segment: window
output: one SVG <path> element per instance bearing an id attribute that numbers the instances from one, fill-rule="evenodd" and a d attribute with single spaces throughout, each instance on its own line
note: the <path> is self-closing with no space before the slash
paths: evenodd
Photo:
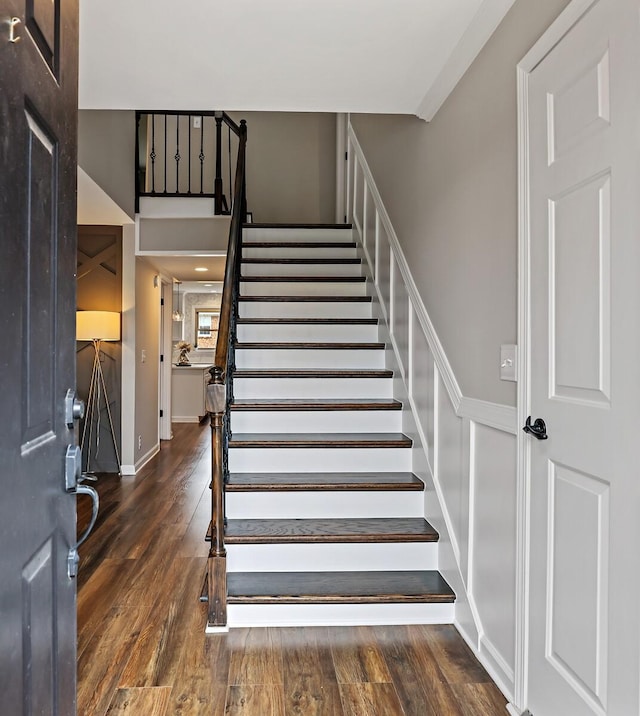
<path id="1" fill-rule="evenodd" d="M 202 349 L 215 350 L 217 337 L 219 318 L 219 313 L 209 309 L 196 309 L 195 332 L 195 349 Z"/>

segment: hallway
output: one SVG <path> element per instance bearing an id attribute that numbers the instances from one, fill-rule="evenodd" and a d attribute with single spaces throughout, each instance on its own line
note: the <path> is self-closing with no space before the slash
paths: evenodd
<path id="1" fill-rule="evenodd" d="M 102 504 L 96 529 L 82 547 L 78 591 L 78 715 L 83 716 L 125 715 L 156 716 L 182 715 L 232 716 L 489 716 L 505 714 L 505 700 L 452 626 L 238 629 L 224 635 L 205 636 L 206 606 L 198 601 L 205 570 L 208 547 L 203 538 L 210 518 L 210 431 L 207 425 L 175 424 L 173 441 L 163 443 L 162 451 L 135 477 L 102 476 L 97 484 Z M 79 500 L 78 529 L 86 525 L 88 504 Z"/>

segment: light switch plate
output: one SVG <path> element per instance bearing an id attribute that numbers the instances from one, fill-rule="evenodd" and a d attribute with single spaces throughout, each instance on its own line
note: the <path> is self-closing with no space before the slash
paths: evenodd
<path id="1" fill-rule="evenodd" d="M 514 344 L 502 344 L 500 352 L 500 379 L 502 380 L 516 382 L 517 380 L 517 374 L 516 370 L 517 364 L 517 346 Z"/>

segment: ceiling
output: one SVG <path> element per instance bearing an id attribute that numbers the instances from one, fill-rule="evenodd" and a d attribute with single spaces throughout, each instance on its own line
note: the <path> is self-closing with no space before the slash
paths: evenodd
<path id="1" fill-rule="evenodd" d="M 162 274 L 168 278 L 173 278 L 185 282 L 197 282 L 200 286 L 205 283 L 222 282 L 224 278 L 226 255 L 204 256 L 172 256 L 162 255 L 160 256 L 145 256 L 144 258 Z M 196 267 L 208 268 L 206 272 L 195 271 Z"/>
<path id="2" fill-rule="evenodd" d="M 81 7 L 80 46 L 80 109 L 201 109 L 405 113 L 431 118 L 515 0 L 184 0 L 178 4 L 173 0 L 82 0 Z"/>

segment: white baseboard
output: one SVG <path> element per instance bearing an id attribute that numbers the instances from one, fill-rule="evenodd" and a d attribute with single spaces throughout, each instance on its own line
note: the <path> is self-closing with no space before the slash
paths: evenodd
<path id="1" fill-rule="evenodd" d="M 503 674 L 496 670 L 491 659 L 486 659 L 486 654 L 478 649 L 478 645 L 470 638 L 464 629 L 456 619 L 454 625 L 461 636 L 472 651 L 474 655 L 482 665 L 503 694 L 507 700 L 513 700 L 514 696 L 512 692 L 513 688 L 511 684 L 505 682 Z M 479 640 L 482 641 L 482 635 Z"/>
<path id="2" fill-rule="evenodd" d="M 135 475 L 152 459 L 157 455 L 160 450 L 160 443 L 158 442 L 140 458 L 136 461 L 135 465 L 122 465 L 122 475 Z"/>
<path id="3" fill-rule="evenodd" d="M 195 416 L 172 416 L 172 423 L 199 423 L 200 421 L 199 417 Z"/>

